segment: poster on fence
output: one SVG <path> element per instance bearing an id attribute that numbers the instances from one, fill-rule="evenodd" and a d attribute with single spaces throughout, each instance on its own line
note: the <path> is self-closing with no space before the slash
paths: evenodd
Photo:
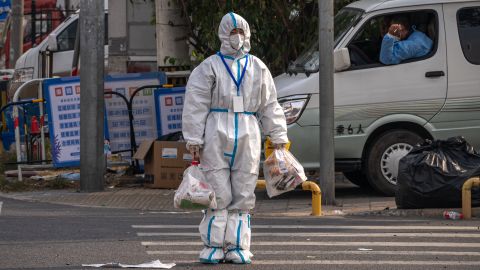
<path id="1" fill-rule="evenodd" d="M 47 103 L 47 109 L 52 158 L 55 167 L 66 167 L 79 166 L 80 156 L 80 77 L 69 77 L 65 78 L 45 79 L 43 86 Z M 130 149 L 130 136 L 128 110 L 125 101 L 117 95 L 111 94 L 105 94 L 105 138 L 109 140 L 112 152 Z M 139 92 L 134 99 L 132 107 L 135 119 L 134 124 L 137 145 L 144 140 L 156 138 L 157 134 L 156 126 L 155 104 L 152 87 Z M 148 85 L 162 85 L 165 81 L 164 73 L 145 73 L 141 74 L 125 74 L 105 77 L 105 92 L 116 92 L 122 94 L 128 99 L 137 88 Z M 126 152 L 121 154 L 129 158 L 130 153 Z"/>
<path id="2" fill-rule="evenodd" d="M 107 136 L 110 141 L 111 152 L 126 151 L 121 153 L 122 157 L 127 160 L 132 159 L 129 150 L 131 148 L 130 141 L 130 126 L 127 106 L 124 100 L 119 96 L 114 94 L 110 95 L 106 94 L 105 98 L 106 114 L 108 126 L 108 132 Z M 133 123 L 137 145 L 141 144 L 145 139 L 157 139 L 157 120 L 155 114 L 155 103 L 153 94 L 154 88 L 145 88 L 137 92 L 133 100 L 132 108 L 134 119 Z M 143 86 L 154 85 L 163 85 L 166 81 L 162 73 L 144 73 L 142 74 L 133 74 L 111 75 L 106 78 L 105 92 L 113 91 L 123 95 L 129 100 L 136 90 Z"/>
<path id="3" fill-rule="evenodd" d="M 155 97 L 157 120 L 157 127 L 158 137 L 172 133 L 177 132 L 182 130 L 182 116 L 185 94 L 185 87 L 175 87 L 173 88 L 159 88 L 154 91 Z"/>

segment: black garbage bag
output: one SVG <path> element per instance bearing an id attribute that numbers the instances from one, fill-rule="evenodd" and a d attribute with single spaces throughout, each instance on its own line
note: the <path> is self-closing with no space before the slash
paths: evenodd
<path id="1" fill-rule="evenodd" d="M 472 177 L 480 175 L 480 156 L 471 145 L 469 145 L 463 137 L 453 137 L 446 140 L 426 141 L 424 144 L 414 147 L 411 152 L 400 160 L 397 181 L 396 202 L 398 209 L 425 208 L 457 208 L 461 207 L 462 201 L 462 187 L 465 181 Z M 472 189 L 472 205 L 476 206 L 480 206 L 480 193 L 478 189 Z"/>
<path id="2" fill-rule="evenodd" d="M 183 141 L 183 135 L 182 131 L 177 131 L 179 132 L 175 132 L 160 136 L 157 140 L 160 141 Z"/>

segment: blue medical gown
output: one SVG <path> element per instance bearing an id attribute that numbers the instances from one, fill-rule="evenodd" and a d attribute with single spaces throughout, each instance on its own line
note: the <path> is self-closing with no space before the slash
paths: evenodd
<path id="1" fill-rule="evenodd" d="M 388 65 L 398 64 L 407 59 L 416 58 L 424 56 L 428 54 L 431 50 L 433 45 L 433 41 L 427 36 L 422 32 L 414 30 L 406 40 L 399 41 L 396 37 L 389 34 L 386 34 L 383 39 L 380 54 L 380 59 L 381 63 Z"/>

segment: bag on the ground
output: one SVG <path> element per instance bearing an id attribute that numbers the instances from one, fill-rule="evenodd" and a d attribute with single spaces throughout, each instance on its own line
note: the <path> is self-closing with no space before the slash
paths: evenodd
<path id="1" fill-rule="evenodd" d="M 421 145 L 413 148 L 412 151 L 400 160 L 397 182 L 398 187 L 395 200 L 398 208 L 404 209 L 419 208 L 457 208 L 461 207 L 462 201 L 462 187 L 465 181 L 472 177 L 480 175 L 480 155 L 466 141 L 463 137 L 455 137 L 444 140 L 428 141 Z M 480 193 L 478 189 L 472 189 L 472 205 L 480 205 Z"/>
<path id="2" fill-rule="evenodd" d="M 217 206 L 215 193 L 211 185 L 205 182 L 204 175 L 200 168 L 199 169 L 198 164 L 192 163 L 192 166 L 188 167 L 185 171 L 183 175 L 183 179 L 178 189 L 175 193 L 174 198 L 174 207 L 184 209 L 199 209 L 216 208 Z"/>
<path id="3" fill-rule="evenodd" d="M 182 141 L 184 140 L 183 135 L 184 134 L 180 131 L 176 132 L 174 132 L 164 135 L 161 136 L 157 139 L 160 141 Z"/>
<path id="4" fill-rule="evenodd" d="M 267 193 L 270 198 L 295 189 L 299 185 L 307 179 L 306 175 L 305 175 L 303 166 L 299 163 L 289 151 L 285 149 L 276 149 L 264 162 L 263 170 L 266 183 Z"/>

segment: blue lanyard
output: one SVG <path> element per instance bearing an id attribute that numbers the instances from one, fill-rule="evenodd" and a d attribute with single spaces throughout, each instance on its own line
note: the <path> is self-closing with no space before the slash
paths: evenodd
<path id="1" fill-rule="evenodd" d="M 236 80 L 231 70 L 225 60 L 223 55 L 219 52 L 217 52 L 217 55 L 219 55 L 228 72 L 230 76 L 234 82 L 237 88 L 237 93 L 239 92 L 240 86 L 245 74 L 248 63 L 248 54 L 245 56 L 246 58 L 245 64 L 242 71 L 239 81 Z"/>

